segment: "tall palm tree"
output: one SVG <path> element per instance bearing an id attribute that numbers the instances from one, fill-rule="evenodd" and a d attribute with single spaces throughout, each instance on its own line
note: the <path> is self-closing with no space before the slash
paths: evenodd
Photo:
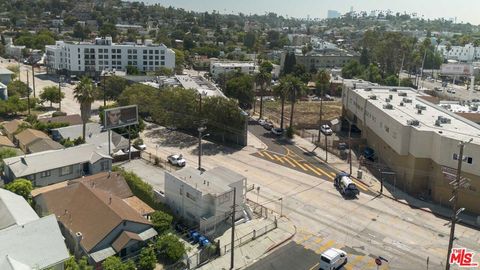
<path id="1" fill-rule="evenodd" d="M 93 83 L 91 79 L 86 77 L 83 77 L 80 82 L 73 91 L 74 97 L 80 105 L 81 116 L 83 125 L 82 137 L 85 141 L 86 124 L 90 118 L 91 114 L 91 106 L 95 99 L 95 89 Z"/>
<path id="2" fill-rule="evenodd" d="M 304 88 L 302 81 L 298 78 L 292 75 L 288 75 L 284 78 L 287 82 L 288 87 L 290 96 L 291 106 L 290 119 L 290 123 L 289 127 L 293 128 L 294 107 L 295 104 L 297 99 L 303 92 Z"/>
<path id="3" fill-rule="evenodd" d="M 281 99 L 281 111 L 280 128 L 283 129 L 284 125 L 284 111 L 285 101 L 289 92 L 289 86 L 287 81 L 283 78 L 280 80 L 280 84 L 276 85 L 273 89 L 275 95 Z"/>
<path id="4" fill-rule="evenodd" d="M 260 85 L 260 118 L 262 118 L 263 114 L 263 98 L 265 93 L 264 92 L 266 88 L 268 88 L 269 85 L 271 81 L 271 74 L 270 74 L 266 72 L 259 72 L 255 77 L 255 81 L 257 85 Z"/>

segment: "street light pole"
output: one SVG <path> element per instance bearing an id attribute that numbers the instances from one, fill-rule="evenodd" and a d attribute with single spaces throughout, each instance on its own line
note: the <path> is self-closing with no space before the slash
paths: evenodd
<path id="1" fill-rule="evenodd" d="M 234 268 L 234 251 L 235 233 L 235 217 L 236 209 L 235 211 L 236 203 L 236 189 L 234 186 L 233 191 L 233 197 L 232 216 L 232 221 L 231 227 L 232 225 L 231 242 L 231 263 L 230 270 L 233 270 Z"/>
<path id="2" fill-rule="evenodd" d="M 202 171 L 201 163 L 202 147 L 202 138 L 206 136 L 209 136 L 209 134 L 206 134 L 202 136 L 202 131 L 203 133 L 206 129 L 206 127 L 199 127 L 198 130 L 199 134 L 198 141 L 199 145 L 198 156 L 198 170 L 201 171 Z"/>
<path id="3" fill-rule="evenodd" d="M 464 146 L 472 141 L 474 139 L 470 139 L 469 141 L 460 142 L 459 147 L 460 147 L 458 159 L 457 172 L 456 179 L 454 184 L 452 193 L 453 193 L 451 200 L 453 200 L 452 205 L 452 215 L 450 235 L 447 255 L 446 270 L 450 270 L 450 263 L 449 261 L 453 245 L 455 229 L 456 222 L 458 217 L 463 208 L 462 208 L 460 212 L 457 208 L 458 196 L 458 189 L 460 188 L 461 174 Z"/>
<path id="4" fill-rule="evenodd" d="M 59 77 L 59 98 L 60 96 L 59 101 L 59 111 L 61 111 L 61 85 L 63 81 L 63 77 L 61 74 Z"/>
<path id="5" fill-rule="evenodd" d="M 320 108 L 319 123 L 319 127 L 318 138 L 317 142 L 318 140 L 318 145 L 320 145 L 321 133 L 322 120 L 323 112 L 323 95 L 320 100 Z"/>
<path id="6" fill-rule="evenodd" d="M 27 68 L 26 72 L 27 70 L 27 101 L 28 115 L 30 115 L 30 95 L 29 80 L 29 72 Z"/>
<path id="7" fill-rule="evenodd" d="M 34 98 L 36 97 L 35 84 L 35 74 L 34 69 L 34 65 L 32 62 L 32 78 L 33 94 Z"/>
<path id="8" fill-rule="evenodd" d="M 352 161 L 351 144 L 351 130 L 352 126 L 350 121 L 348 119 L 349 125 L 349 133 L 348 137 L 349 147 L 349 170 L 351 176 L 352 174 Z"/>

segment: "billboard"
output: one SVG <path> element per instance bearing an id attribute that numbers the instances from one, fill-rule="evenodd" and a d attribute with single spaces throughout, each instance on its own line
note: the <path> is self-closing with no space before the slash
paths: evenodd
<path id="1" fill-rule="evenodd" d="M 444 75 L 452 75 L 469 76 L 473 74 L 473 68 L 471 64 L 466 64 L 456 63 L 454 64 L 442 64 L 441 67 L 441 74 Z"/>
<path id="2" fill-rule="evenodd" d="M 127 106 L 112 108 L 108 109 L 104 111 L 104 126 L 107 130 L 115 128 L 133 125 L 138 124 L 138 109 L 137 105 L 130 105 L 132 106 Z"/>

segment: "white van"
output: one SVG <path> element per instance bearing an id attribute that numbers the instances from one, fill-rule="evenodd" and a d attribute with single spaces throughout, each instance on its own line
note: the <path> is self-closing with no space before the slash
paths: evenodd
<path id="1" fill-rule="evenodd" d="M 339 269 L 346 264 L 348 260 L 346 252 L 343 251 L 339 249 L 334 248 L 330 248 L 321 254 L 320 262 L 319 264 L 320 268 L 318 269 L 323 270 L 335 270 Z"/>

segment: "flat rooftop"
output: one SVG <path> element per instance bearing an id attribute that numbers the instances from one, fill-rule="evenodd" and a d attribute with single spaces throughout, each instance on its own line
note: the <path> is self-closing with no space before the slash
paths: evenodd
<path id="1" fill-rule="evenodd" d="M 200 171 L 191 167 L 186 167 L 173 173 L 172 174 L 190 186 L 195 188 L 200 191 L 204 194 L 208 194 L 219 195 L 233 189 L 230 186 L 230 185 L 239 181 L 246 179 L 245 177 L 235 172 L 223 167 L 217 167 L 213 169 L 200 173 Z"/>
<path id="2" fill-rule="evenodd" d="M 480 125 L 468 120 L 453 113 L 420 97 L 427 94 L 419 93 L 414 89 L 402 87 L 398 88 L 396 92 L 391 91 L 392 87 L 380 86 L 374 86 L 366 88 L 359 88 L 351 90 L 366 99 L 370 104 L 375 106 L 405 126 L 409 125 L 406 121 L 413 120 L 418 120 L 420 125 L 411 127 L 424 131 L 432 131 L 441 134 L 446 137 L 452 138 L 459 141 L 464 141 L 473 138 L 474 144 L 480 144 Z M 440 118 L 447 119 L 447 123 L 441 123 L 436 126 L 436 121 Z M 391 109 L 384 107 L 388 104 L 391 104 Z M 421 108 L 421 112 L 419 115 L 419 108 Z M 377 99 L 372 99 L 373 95 Z M 390 99 L 389 103 L 385 99 Z"/>
<path id="3" fill-rule="evenodd" d="M 197 90 L 199 94 L 201 94 L 205 96 L 220 96 L 224 97 L 224 95 L 222 91 L 216 87 L 213 83 L 208 81 L 204 78 L 200 76 L 180 75 L 176 75 L 175 77 L 180 84 L 181 84 L 183 88 L 188 89 L 193 89 Z"/>
<path id="4" fill-rule="evenodd" d="M 212 64 L 213 66 L 226 67 L 253 67 L 256 65 L 252 62 L 213 62 Z"/>

